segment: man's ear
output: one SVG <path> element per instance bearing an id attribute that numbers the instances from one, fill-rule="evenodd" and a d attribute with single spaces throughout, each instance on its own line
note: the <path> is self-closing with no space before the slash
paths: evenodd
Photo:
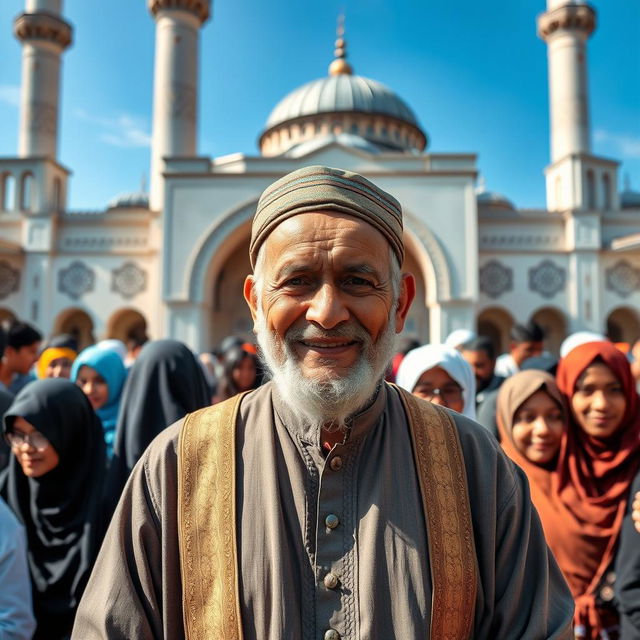
<path id="1" fill-rule="evenodd" d="M 400 333 L 403 330 L 407 315 L 416 294 L 416 285 L 414 276 L 409 273 L 403 273 L 402 278 L 400 292 L 395 317 L 395 329 L 396 333 Z"/>
<path id="2" fill-rule="evenodd" d="M 254 275 L 248 275 L 245 279 L 243 291 L 245 299 L 249 307 L 252 317 L 255 326 L 257 314 L 257 306 L 258 302 L 255 293 L 255 286 L 254 288 L 255 279 Z"/>

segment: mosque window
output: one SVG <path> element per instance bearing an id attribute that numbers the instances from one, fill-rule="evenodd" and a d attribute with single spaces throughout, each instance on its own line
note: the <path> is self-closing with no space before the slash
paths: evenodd
<path id="1" fill-rule="evenodd" d="M 366 129 L 367 135 L 373 136 L 374 134 L 374 128 L 372 124 L 369 124 Z"/>
<path id="2" fill-rule="evenodd" d="M 592 170 L 588 170 L 586 174 L 586 193 L 587 199 L 586 204 L 588 209 L 594 209 L 596 205 L 595 190 L 595 181 L 594 174 Z"/>
<path id="3" fill-rule="evenodd" d="M 351 133 L 356 134 L 360 133 L 359 132 L 359 127 L 357 123 L 352 123 L 350 129 Z"/>
<path id="4" fill-rule="evenodd" d="M 32 172 L 26 172 L 21 176 L 20 197 L 20 209 L 26 211 L 31 211 L 33 207 L 34 189 L 34 180 Z"/>
<path id="5" fill-rule="evenodd" d="M 56 211 L 62 211 L 62 186 L 60 178 L 56 177 L 53 184 L 53 206 Z"/>
<path id="6" fill-rule="evenodd" d="M 15 209 L 15 179 L 13 175 L 9 173 L 5 173 L 2 175 L 1 188 L 1 207 L 3 211 L 11 211 Z"/>
<path id="7" fill-rule="evenodd" d="M 605 173 L 602 177 L 603 204 L 604 210 L 609 210 L 612 208 L 611 187 L 611 183 L 609 174 Z"/>

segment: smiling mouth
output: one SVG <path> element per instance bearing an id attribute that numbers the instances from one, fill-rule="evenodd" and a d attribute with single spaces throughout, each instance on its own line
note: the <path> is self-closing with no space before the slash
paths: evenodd
<path id="1" fill-rule="evenodd" d="M 355 345 L 358 342 L 354 341 L 349 341 L 333 342 L 329 343 L 325 342 L 307 341 L 301 341 L 301 344 L 309 348 L 316 349 L 334 349 L 346 347 Z"/>

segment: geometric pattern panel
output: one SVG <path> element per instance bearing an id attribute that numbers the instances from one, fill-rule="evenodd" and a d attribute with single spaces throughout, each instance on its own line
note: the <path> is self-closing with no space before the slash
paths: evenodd
<path id="1" fill-rule="evenodd" d="M 482 267 L 479 272 L 479 281 L 480 291 L 492 298 L 497 298 L 504 293 L 513 290 L 513 270 L 496 260 L 491 260 Z"/>
<path id="2" fill-rule="evenodd" d="M 68 268 L 61 270 L 58 275 L 58 290 L 68 295 L 73 299 L 78 299 L 87 293 L 93 291 L 95 282 L 95 274 L 93 270 L 84 263 L 80 261 L 75 261 L 70 264 Z"/>
<path id="3" fill-rule="evenodd" d="M 0 261 L 0 299 L 7 298 L 11 293 L 18 292 L 20 280 L 20 271 L 13 268 L 8 262 L 4 261 Z"/>
<path id="4" fill-rule="evenodd" d="M 565 289 L 566 281 L 566 273 L 565 269 L 557 265 L 550 260 L 544 260 L 537 266 L 529 269 L 529 290 L 536 292 L 546 298 L 551 298 L 559 292 Z"/>
<path id="5" fill-rule="evenodd" d="M 621 260 L 611 267 L 606 269 L 605 284 L 607 289 L 616 293 L 625 299 L 635 291 L 640 290 L 640 269 L 633 267 L 630 263 L 625 260 Z"/>
<path id="6" fill-rule="evenodd" d="M 126 262 L 118 269 L 112 269 L 112 275 L 111 290 L 120 294 L 126 299 L 132 298 L 146 289 L 147 279 L 147 275 L 145 271 L 132 262 Z"/>

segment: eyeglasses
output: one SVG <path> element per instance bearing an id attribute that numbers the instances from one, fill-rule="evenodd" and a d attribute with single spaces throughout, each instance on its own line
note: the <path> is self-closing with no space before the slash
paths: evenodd
<path id="1" fill-rule="evenodd" d="M 11 447 L 19 448 L 26 443 L 32 447 L 39 451 L 44 451 L 50 444 L 47 438 L 38 431 L 34 431 L 28 434 L 17 431 L 15 432 L 9 432 L 5 434 L 5 439 Z"/>
<path id="2" fill-rule="evenodd" d="M 442 388 L 431 387 L 430 385 L 419 385 L 414 388 L 413 393 L 418 396 L 429 401 L 433 400 L 436 396 L 441 398 L 446 403 L 453 403 L 462 400 L 463 394 L 463 389 L 458 385 L 448 385 Z"/>

